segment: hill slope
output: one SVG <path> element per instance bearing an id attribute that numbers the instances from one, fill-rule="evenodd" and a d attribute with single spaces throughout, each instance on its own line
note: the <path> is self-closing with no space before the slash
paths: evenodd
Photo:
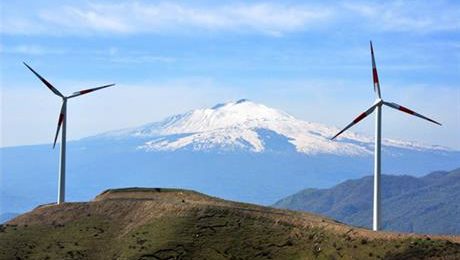
<path id="1" fill-rule="evenodd" d="M 382 175 L 382 207 L 383 229 L 388 230 L 407 232 L 446 234 L 460 234 L 460 168 L 449 172 L 434 172 L 423 177 L 418 178 L 410 176 L 398 176 Z M 354 225 L 370 227 L 372 219 L 372 201 L 373 177 L 369 176 L 360 179 L 347 181 L 328 189 L 307 189 L 285 198 L 274 204 L 275 207 L 314 212 Z"/>
<path id="2" fill-rule="evenodd" d="M 315 215 L 227 201 L 211 197 L 192 191 L 169 189 L 149 189 L 131 188 L 106 191 L 88 203 L 67 203 L 60 205 L 45 205 L 16 218 L 0 228 L 0 258 L 5 259 L 21 258 L 48 259 L 189 259 L 310 259 L 316 256 L 324 258 L 336 258 L 343 256 L 361 258 L 381 258 L 392 259 L 430 257 L 439 258 L 449 256 L 453 259 L 460 257 L 459 237 L 428 237 L 404 235 L 395 233 L 375 232 L 348 226 Z"/>

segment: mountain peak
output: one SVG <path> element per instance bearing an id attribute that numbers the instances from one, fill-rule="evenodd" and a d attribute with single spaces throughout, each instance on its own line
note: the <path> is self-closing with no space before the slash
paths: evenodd
<path id="1" fill-rule="evenodd" d="M 337 129 L 303 121 L 297 119 L 287 113 L 247 99 L 239 100 L 215 105 L 211 108 L 197 109 L 183 114 L 170 117 L 161 122 L 147 125 L 136 129 L 134 135 L 139 136 L 150 137 L 154 139 L 139 147 L 149 151 L 176 150 L 180 149 L 195 150 L 222 150 L 226 151 L 243 150 L 255 152 L 269 151 L 273 147 L 287 149 L 309 154 L 320 153 L 334 153 L 354 155 L 363 155 L 372 152 L 355 144 L 332 142 L 329 139 Z"/>
<path id="2" fill-rule="evenodd" d="M 244 102 L 248 102 L 250 100 L 246 99 L 242 98 L 244 99 L 241 99 L 237 101 L 236 100 L 236 104 L 239 104 Z"/>
<path id="3" fill-rule="evenodd" d="M 251 118 L 281 117 L 285 116 L 292 117 L 286 113 L 259 103 L 254 102 L 248 99 L 238 99 L 240 100 L 217 104 L 209 109 L 198 109 L 190 111 L 193 113 L 200 113 L 207 110 L 215 110 L 213 111 L 208 111 L 208 113 L 214 113 L 214 111 L 219 113 L 223 113 L 222 116 L 223 116 L 225 112 L 231 112 L 235 116 L 240 116 L 244 117 L 250 114 Z"/>
<path id="4" fill-rule="evenodd" d="M 250 102 L 250 100 L 248 99 L 244 99 L 244 98 L 239 100 L 235 102 L 233 102 L 221 103 L 217 104 L 210 109 L 216 110 L 219 109 L 223 107 L 239 104 L 246 102 Z"/>
<path id="5" fill-rule="evenodd" d="M 373 139 L 368 137 L 349 132 L 343 134 L 337 142 L 329 140 L 339 129 L 316 123 L 307 122 L 297 119 L 285 112 L 247 99 L 241 99 L 236 101 L 218 104 L 212 107 L 193 110 L 186 113 L 172 116 L 162 121 L 145 125 L 140 127 L 113 134 L 109 133 L 109 136 L 131 136 L 149 138 L 153 138 L 138 148 L 150 151 L 179 150 L 185 149 L 190 150 L 217 150 L 224 151 L 243 150 L 255 152 L 282 149 L 292 150 L 306 154 L 329 154 L 353 156 L 371 155 L 373 151 Z M 383 145 L 414 150 L 436 149 L 430 146 L 424 146 L 414 143 L 385 139 Z"/>

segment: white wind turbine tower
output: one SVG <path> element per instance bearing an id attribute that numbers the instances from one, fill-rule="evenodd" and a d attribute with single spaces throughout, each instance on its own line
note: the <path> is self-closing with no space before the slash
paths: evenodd
<path id="1" fill-rule="evenodd" d="M 55 136 L 53 146 L 53 150 L 54 148 L 62 125 L 61 143 L 60 164 L 59 172 L 58 191 L 57 205 L 58 204 L 65 202 L 65 181 L 66 159 L 66 133 L 67 111 L 67 100 L 75 97 L 95 91 L 101 89 L 113 86 L 116 84 L 110 84 L 95 88 L 87 89 L 75 92 L 69 96 L 65 96 L 61 93 L 51 84 L 24 62 L 24 65 L 36 75 L 53 93 L 62 98 L 62 104 L 58 121 L 57 128 Z"/>
<path id="2" fill-rule="evenodd" d="M 359 122 L 374 111 L 376 108 L 375 135 L 374 168 L 374 181 L 373 204 L 373 230 L 377 232 L 380 228 L 381 213 L 381 191 L 380 186 L 381 164 L 381 121 L 382 105 L 390 106 L 389 107 L 429 121 L 436 124 L 441 125 L 441 124 L 433 120 L 395 103 L 383 101 L 381 97 L 380 87 L 372 43 L 370 41 L 370 45 L 372 60 L 372 70 L 374 89 L 376 95 L 376 99 L 373 105 L 367 110 L 358 116 L 348 125 L 331 139 L 332 140 L 351 127 Z"/>

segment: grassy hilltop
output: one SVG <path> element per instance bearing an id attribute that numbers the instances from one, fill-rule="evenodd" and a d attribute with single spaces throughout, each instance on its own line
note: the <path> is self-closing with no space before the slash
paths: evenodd
<path id="1" fill-rule="evenodd" d="M 90 202 L 68 203 L 57 205 L 43 205 L 28 213 L 17 217 L 0 228 L 0 259 L 310 259 L 316 257 L 326 259 L 352 258 L 367 259 L 417 259 L 424 258 L 460 259 L 460 237 L 435 237 L 371 231 L 350 226 L 313 214 L 271 208 L 222 200 L 192 191 L 175 189 L 162 189 L 128 188 L 105 191 Z"/>

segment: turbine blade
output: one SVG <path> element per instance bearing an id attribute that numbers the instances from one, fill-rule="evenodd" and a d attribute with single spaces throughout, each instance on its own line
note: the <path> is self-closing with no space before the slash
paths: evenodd
<path id="1" fill-rule="evenodd" d="M 88 89 L 86 89 L 75 92 L 70 96 L 67 98 L 71 98 L 82 95 L 98 90 L 105 88 L 106 88 L 116 85 L 114 84 L 108 84 L 110 85 L 106 85 L 99 87 Z"/>
<path id="2" fill-rule="evenodd" d="M 39 78 L 53 93 L 61 97 L 64 97 L 56 88 L 40 75 L 28 65 L 24 62 L 22 63 Z"/>
<path id="3" fill-rule="evenodd" d="M 65 116 L 64 113 L 64 105 L 65 105 L 63 102 L 60 113 L 58 120 L 57 128 L 53 144 L 53 150 L 55 147 L 56 143 L 60 130 L 61 127 Z"/>
<path id="4" fill-rule="evenodd" d="M 370 45 L 372 60 L 372 71 L 373 79 L 374 91 L 379 99 L 380 97 L 381 99 L 380 87 L 378 75 L 376 64 L 375 60 L 373 47 L 372 42 L 373 41 L 370 41 Z"/>
<path id="5" fill-rule="evenodd" d="M 359 122 L 373 112 L 373 111 L 378 104 L 374 104 L 374 105 L 364 112 L 357 116 L 354 120 L 338 133 L 333 137 L 330 139 L 333 140 L 338 136 L 351 127 Z"/>
<path id="6" fill-rule="evenodd" d="M 395 109 L 409 114 L 426 120 L 441 126 L 441 123 L 438 122 L 427 117 L 417 113 L 414 111 L 410 109 L 395 103 L 389 102 L 384 102 L 384 104 L 390 107 Z"/>

